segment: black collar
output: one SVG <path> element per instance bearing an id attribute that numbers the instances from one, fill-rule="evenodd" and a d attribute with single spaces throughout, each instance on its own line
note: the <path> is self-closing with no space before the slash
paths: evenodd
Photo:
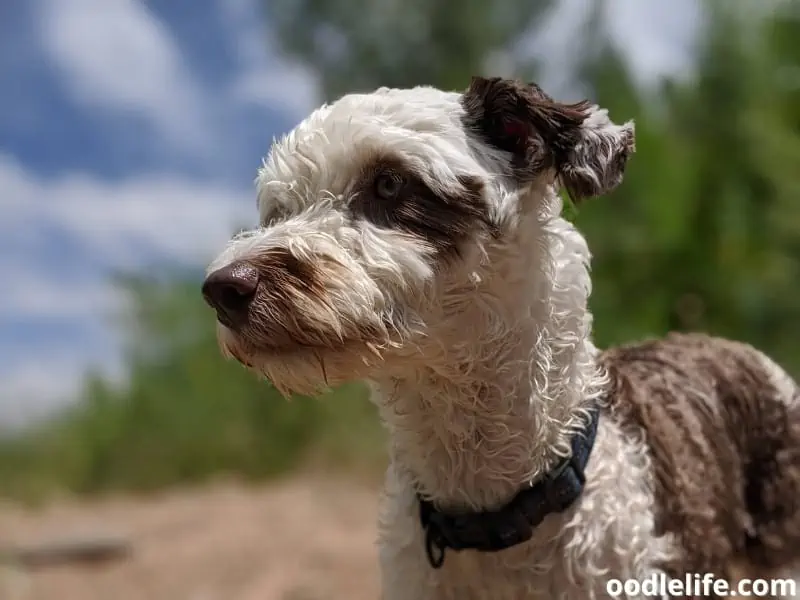
<path id="1" fill-rule="evenodd" d="M 472 549 L 484 552 L 496 552 L 530 540 L 534 528 L 540 524 L 548 514 L 564 511 L 582 494 L 585 481 L 584 472 L 596 437 L 599 415 L 597 408 L 593 406 L 590 410 L 591 416 L 584 432 L 574 435 L 571 445 L 571 456 L 563 460 L 541 480 L 531 487 L 523 489 L 506 505 L 498 510 L 469 513 L 450 514 L 441 512 L 429 501 L 419 497 L 421 522 L 425 535 L 425 546 L 428 559 L 432 567 L 437 569 L 442 566 L 447 548 L 457 551 Z"/>

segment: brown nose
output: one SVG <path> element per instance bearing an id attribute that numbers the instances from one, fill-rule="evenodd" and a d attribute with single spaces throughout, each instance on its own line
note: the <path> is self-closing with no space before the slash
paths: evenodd
<path id="1" fill-rule="evenodd" d="M 217 313 L 218 320 L 223 324 L 229 327 L 240 327 L 247 322 L 250 303 L 255 296 L 259 282 L 259 272 L 252 264 L 245 262 L 234 262 L 211 273 L 205 280 L 202 287 L 202 293 L 206 301 Z"/>

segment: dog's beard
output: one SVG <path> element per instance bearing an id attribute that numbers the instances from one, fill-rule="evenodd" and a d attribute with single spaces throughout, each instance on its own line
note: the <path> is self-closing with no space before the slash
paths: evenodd
<path id="1" fill-rule="evenodd" d="M 251 313 L 250 323 L 236 332 L 220 324 L 217 329 L 218 339 L 223 354 L 238 361 L 255 374 L 268 379 L 285 397 L 294 394 L 315 395 L 342 384 L 386 374 L 395 362 L 392 358 L 403 357 L 406 363 L 410 357 L 419 355 L 419 343 L 426 329 L 421 308 L 430 308 L 430 293 L 419 293 L 412 304 L 395 300 L 384 305 L 381 310 L 375 310 L 371 298 L 350 297 L 347 302 L 332 303 L 328 301 L 306 302 L 299 307 L 290 302 L 259 306 Z M 392 296 L 384 292 L 380 296 L 385 299 Z"/>
<path id="2" fill-rule="evenodd" d="M 279 348 L 259 347 L 220 325 L 218 332 L 218 339 L 223 355 L 236 360 L 257 375 L 265 378 L 286 397 L 294 394 L 307 395 L 317 395 L 333 387 L 356 380 L 369 378 L 384 367 L 387 355 L 401 347 L 401 343 L 394 335 L 378 338 L 337 341 L 329 346 L 299 346 Z"/>

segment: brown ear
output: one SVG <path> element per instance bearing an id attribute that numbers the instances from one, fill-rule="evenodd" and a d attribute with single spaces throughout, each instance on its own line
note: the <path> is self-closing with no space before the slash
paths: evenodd
<path id="1" fill-rule="evenodd" d="M 565 160 L 559 167 L 559 178 L 573 200 L 579 201 L 585 198 L 604 195 L 612 191 L 622 182 L 626 166 L 631 154 L 635 151 L 635 128 L 632 120 L 620 125 L 613 124 L 608 117 L 607 110 L 592 105 L 589 110 L 589 115 L 581 126 L 578 140 Z"/>
<path id="2" fill-rule="evenodd" d="M 511 166 L 515 175 L 522 181 L 531 181 L 549 169 L 555 169 L 561 181 L 574 200 L 606 193 L 619 184 L 628 158 L 634 147 L 633 123 L 616 126 L 608 120 L 607 113 L 585 101 L 573 104 L 555 102 L 535 84 L 501 78 L 474 77 L 463 95 L 462 103 L 465 109 L 465 126 L 474 131 L 488 144 L 511 155 Z"/>

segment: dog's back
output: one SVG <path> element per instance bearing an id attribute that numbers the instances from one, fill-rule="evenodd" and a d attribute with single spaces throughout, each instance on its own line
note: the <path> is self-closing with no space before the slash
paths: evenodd
<path id="1" fill-rule="evenodd" d="M 800 393 L 794 381 L 769 358 L 748 345 L 698 334 L 672 334 L 666 338 L 610 349 L 601 358 L 613 381 L 610 409 L 623 425 L 645 429 L 651 453 L 658 504 L 657 521 L 659 530 L 672 533 L 681 541 L 682 558 L 665 569 L 675 575 L 712 572 L 720 576 L 735 576 L 764 577 L 796 567 L 800 561 Z"/>

